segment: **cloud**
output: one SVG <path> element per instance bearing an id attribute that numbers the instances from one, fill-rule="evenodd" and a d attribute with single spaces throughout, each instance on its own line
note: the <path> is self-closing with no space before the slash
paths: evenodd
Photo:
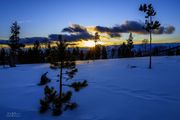
<path id="1" fill-rule="evenodd" d="M 96 30 L 99 32 L 115 33 L 125 33 L 132 32 L 141 33 L 145 34 L 146 32 L 143 28 L 144 24 L 143 26 L 143 23 L 135 21 L 126 21 L 126 22 L 120 25 L 117 25 L 113 27 L 106 27 L 100 26 L 96 26 L 95 29 Z"/>
<path id="2" fill-rule="evenodd" d="M 126 33 L 131 32 L 139 34 L 148 34 L 146 33 L 148 32 L 143 29 L 144 23 L 139 21 L 140 22 L 136 21 L 126 21 L 125 23 L 118 25 L 117 25 L 113 27 L 112 27 L 96 26 L 95 29 L 97 32 L 112 34 L 122 33 Z M 171 26 L 166 26 L 168 27 L 162 26 L 161 25 L 160 29 L 156 30 L 153 31 L 154 34 L 171 34 L 175 31 L 175 27 Z"/>
<path id="3" fill-rule="evenodd" d="M 86 40 L 93 39 L 94 37 L 93 32 L 97 32 L 104 33 L 108 35 L 112 38 L 117 37 L 121 37 L 121 33 L 127 33 L 131 32 L 139 34 L 148 34 L 147 31 L 146 31 L 143 29 L 144 23 L 140 21 L 126 21 L 122 24 L 116 25 L 114 27 L 100 26 L 90 27 L 93 29 L 89 30 L 89 28 L 78 24 L 73 24 L 70 26 L 63 29 L 62 32 L 64 34 L 61 34 L 66 41 L 70 42 L 82 40 Z M 22 38 L 20 39 L 20 43 L 28 44 L 32 44 L 33 43 L 37 40 L 41 43 L 44 43 L 50 40 L 51 41 L 57 41 L 60 34 L 50 34 L 48 38 L 46 37 L 38 37 Z M 175 27 L 171 25 L 167 26 L 161 26 L 158 30 L 154 30 L 153 33 L 154 34 L 171 34 L 175 31 Z M 10 42 L 7 40 L 0 40 L 0 44 L 7 44 Z M 30 21 L 21 21 L 21 23 L 28 22 Z"/>
<path id="4" fill-rule="evenodd" d="M 104 32 L 108 32 L 106 33 L 111 32 L 112 32 L 112 28 L 100 26 L 96 26 L 95 29 L 96 31 L 104 33 Z"/>
<path id="5" fill-rule="evenodd" d="M 175 27 L 173 26 L 169 26 L 165 28 L 165 32 L 166 34 L 170 34 L 174 32 L 175 31 Z"/>
<path id="6" fill-rule="evenodd" d="M 77 41 L 82 39 L 85 40 L 92 39 L 93 38 L 93 34 L 92 36 L 87 30 L 87 28 L 78 24 L 72 24 L 72 25 L 63 29 L 62 32 L 67 33 L 69 34 L 63 34 L 63 36 L 64 40 L 69 41 Z M 49 36 L 52 37 L 52 35 Z M 56 34 L 55 36 L 57 37 Z"/>
<path id="7" fill-rule="evenodd" d="M 171 34 L 175 31 L 175 27 L 174 27 L 170 25 L 171 26 L 166 26 L 168 27 L 161 26 L 158 30 L 154 30 L 153 33 L 156 34 Z"/>
<path id="8" fill-rule="evenodd" d="M 94 28 L 94 32 L 106 33 L 107 34 L 111 37 L 121 37 L 121 33 L 128 33 L 130 32 L 138 34 L 148 34 L 148 32 L 147 31 L 143 29 L 144 25 L 144 23 L 140 21 L 133 21 L 127 20 L 122 24 L 116 25 L 112 27 L 102 26 L 95 26 Z M 85 40 L 94 38 L 93 37 L 93 35 L 88 32 L 88 27 L 77 24 L 72 24 L 72 25 L 63 29 L 62 32 L 67 33 L 69 34 L 65 34 L 64 37 L 67 41 L 77 41 L 81 39 Z M 172 34 L 175 30 L 176 29 L 172 26 L 161 26 L 158 30 L 154 30 L 153 33 L 154 34 Z"/>
<path id="9" fill-rule="evenodd" d="M 99 26 L 95 26 L 92 30 L 91 32 L 96 32 L 105 33 L 109 35 L 109 37 L 113 38 L 116 37 L 121 37 L 121 33 L 127 33 L 131 32 L 139 34 L 148 34 L 146 33 L 148 32 L 143 29 L 144 23 L 139 21 L 125 21 L 125 23 L 117 25 L 113 26 L 115 27 Z M 72 25 L 63 29 L 62 32 L 64 34 L 61 34 L 63 37 L 63 39 L 69 42 L 77 41 L 82 40 L 86 40 L 93 39 L 94 37 L 94 35 L 88 31 L 88 27 L 83 26 L 78 24 L 72 24 Z M 60 34 L 54 34 L 50 34 L 48 38 L 44 37 L 37 37 L 25 38 L 21 38 L 20 42 L 26 44 L 34 43 L 37 40 L 41 43 L 47 42 L 48 40 L 53 41 L 57 41 Z M 153 33 L 154 34 L 171 34 L 175 31 L 175 27 L 171 25 L 167 26 L 161 26 L 158 30 L 154 30 Z M 8 41 L 0 41 L 0 43 L 8 43 Z"/>
<path id="10" fill-rule="evenodd" d="M 93 35 L 92 35 L 87 32 L 82 32 L 82 33 L 67 35 L 63 35 L 65 40 L 70 41 L 77 41 L 81 39 L 86 40 L 94 38 L 93 37 Z"/>
<path id="11" fill-rule="evenodd" d="M 120 37 L 121 37 L 121 34 L 119 33 L 108 33 L 111 38 Z"/>
<path id="12" fill-rule="evenodd" d="M 61 34 L 62 35 L 64 40 L 68 42 L 78 41 L 82 39 L 85 40 L 92 39 L 93 37 L 94 36 L 86 32 L 81 32 L 83 33 L 73 34 Z M 52 40 L 58 40 L 58 37 L 60 34 L 51 34 L 50 36 L 49 34 L 49 39 Z"/>
<path id="13" fill-rule="evenodd" d="M 87 29 L 85 27 L 78 24 L 72 24 L 72 25 L 63 29 L 62 32 L 74 33 L 77 32 L 78 33 L 87 32 Z"/>

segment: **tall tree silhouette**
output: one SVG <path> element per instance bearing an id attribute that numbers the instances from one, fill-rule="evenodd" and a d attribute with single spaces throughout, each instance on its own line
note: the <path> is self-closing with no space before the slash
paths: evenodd
<path id="1" fill-rule="evenodd" d="M 16 58 L 17 52 L 17 50 L 21 48 L 19 47 L 23 47 L 24 45 L 19 43 L 20 38 L 19 37 L 20 31 L 20 27 L 16 21 L 12 24 L 11 29 L 10 41 L 9 45 L 11 49 L 10 52 L 10 64 L 9 62 L 10 67 L 16 67 L 17 57 Z"/>
<path id="2" fill-rule="evenodd" d="M 96 32 L 94 37 L 95 47 L 97 42 L 100 38 L 100 37 L 98 33 L 99 32 Z"/>
<path id="3" fill-rule="evenodd" d="M 100 46 L 97 45 L 97 41 L 101 38 L 100 37 L 97 31 L 94 36 L 94 40 L 95 44 L 94 49 L 94 58 L 92 59 L 96 59 L 99 58 L 100 54 L 99 56 L 100 52 Z"/>
<path id="4" fill-rule="evenodd" d="M 133 37 L 131 32 L 129 35 L 129 38 L 127 40 L 127 45 L 129 49 L 132 49 L 134 47 L 133 44 Z"/>
<path id="5" fill-rule="evenodd" d="M 132 48 L 134 47 L 133 42 L 133 37 L 131 32 L 129 35 L 129 38 L 127 40 L 128 54 L 129 57 L 133 56 L 132 55 Z"/>
<path id="6" fill-rule="evenodd" d="M 156 21 L 153 21 L 153 17 L 156 16 L 156 13 L 152 5 L 153 4 L 147 4 L 149 5 L 145 4 L 141 4 L 139 8 L 140 11 L 145 13 L 146 14 L 145 17 L 145 24 L 144 28 L 148 33 L 149 31 L 150 39 L 150 53 L 149 57 L 150 55 L 149 64 L 149 69 L 153 68 L 152 67 L 151 62 L 151 58 L 152 50 L 151 52 L 152 47 L 151 42 L 152 44 L 152 36 L 153 30 L 157 29 L 161 26 L 160 25 L 159 21 L 155 20 Z"/>

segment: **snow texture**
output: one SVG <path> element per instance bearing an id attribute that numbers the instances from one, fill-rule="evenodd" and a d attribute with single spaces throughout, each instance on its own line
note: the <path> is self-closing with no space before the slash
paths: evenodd
<path id="1" fill-rule="evenodd" d="M 3 68 L 0 65 L 0 120 L 59 120 L 57 119 L 66 120 L 180 120 L 180 55 L 175 57 L 153 57 L 152 70 L 148 69 L 148 58 L 139 58 L 117 59 L 90 61 L 78 62 L 78 67 L 79 71 L 73 80 L 88 80 L 89 86 L 79 92 L 73 92 L 72 102 L 73 101 L 78 103 L 78 108 L 72 111 L 66 111 L 60 116 L 56 117 L 52 116 L 50 111 L 44 114 L 39 114 L 38 110 L 40 106 L 39 99 L 43 97 L 43 92 L 44 86 L 39 86 L 37 85 L 42 74 L 48 71 L 48 77 L 52 78 L 52 82 L 48 86 L 54 86 L 59 92 L 59 83 L 55 81 L 57 80 L 58 70 L 52 70 L 49 68 L 49 64 L 39 64 L 19 65 L 15 68 Z M 64 92 L 68 89 L 64 88 Z"/>

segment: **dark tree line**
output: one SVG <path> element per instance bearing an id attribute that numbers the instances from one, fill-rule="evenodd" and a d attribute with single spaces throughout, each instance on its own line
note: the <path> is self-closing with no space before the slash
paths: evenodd
<path id="1" fill-rule="evenodd" d="M 51 61 L 58 60 L 59 58 L 58 54 L 57 56 L 58 49 L 57 51 L 57 47 L 44 48 L 40 48 L 40 45 L 38 41 L 36 41 L 33 48 L 28 48 L 20 49 L 16 51 L 16 63 L 23 64 L 37 63 L 41 63 L 50 62 L 51 64 Z M 70 56 L 74 56 L 76 60 L 87 60 L 94 59 L 94 56 L 93 56 L 95 53 L 95 59 L 107 59 L 107 54 L 106 47 L 104 46 L 96 46 L 95 50 L 92 48 L 88 50 L 84 51 L 79 49 L 78 47 L 76 48 L 71 48 L 67 50 L 69 55 Z M 9 49 L 6 49 L 6 51 L 4 48 L 0 49 L 0 64 L 5 65 L 3 64 L 9 65 L 9 60 L 11 56 Z M 53 56 L 55 57 L 50 57 Z"/>
<path id="2" fill-rule="evenodd" d="M 83 50 L 79 48 L 71 48 L 67 49 L 67 54 L 70 56 L 74 56 L 75 60 L 87 60 L 102 59 L 115 58 L 119 58 L 138 57 L 149 56 L 149 49 L 148 44 L 146 50 L 144 50 L 144 45 L 138 49 L 131 49 L 129 48 L 127 43 L 124 42 L 121 46 L 120 44 L 119 47 L 108 49 L 108 48 L 104 46 L 98 45 L 97 44 L 95 48 L 91 48 L 88 50 Z M 31 48 L 26 48 L 20 49 L 16 51 L 17 56 L 16 54 L 17 63 L 22 64 L 41 63 L 52 63 L 52 61 L 56 60 L 56 62 L 59 58 L 59 56 L 57 54 L 58 51 L 56 45 L 55 47 L 51 47 L 49 43 L 49 47 L 45 48 L 41 48 L 38 41 L 37 41 L 33 44 L 35 45 Z M 168 46 L 170 47 L 161 46 L 157 46 L 152 48 L 152 56 L 171 55 L 180 55 L 180 49 L 179 47 L 175 47 L 175 48 Z M 9 59 L 11 55 L 9 49 L 5 49 L 3 48 L 1 49 L 0 50 L 0 64 L 3 65 L 9 65 Z"/>

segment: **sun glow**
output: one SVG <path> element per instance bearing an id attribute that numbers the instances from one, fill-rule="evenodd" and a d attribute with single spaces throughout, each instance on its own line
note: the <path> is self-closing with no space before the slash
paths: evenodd
<path id="1" fill-rule="evenodd" d="M 82 41 L 79 45 L 83 47 L 94 47 L 95 45 L 95 42 L 93 40 L 90 40 L 86 41 Z M 97 45 L 105 45 L 105 43 L 101 41 L 98 41 L 96 44 Z"/>
<path id="2" fill-rule="evenodd" d="M 84 41 L 83 44 L 84 47 L 94 47 L 95 46 L 95 42 L 93 41 Z"/>

